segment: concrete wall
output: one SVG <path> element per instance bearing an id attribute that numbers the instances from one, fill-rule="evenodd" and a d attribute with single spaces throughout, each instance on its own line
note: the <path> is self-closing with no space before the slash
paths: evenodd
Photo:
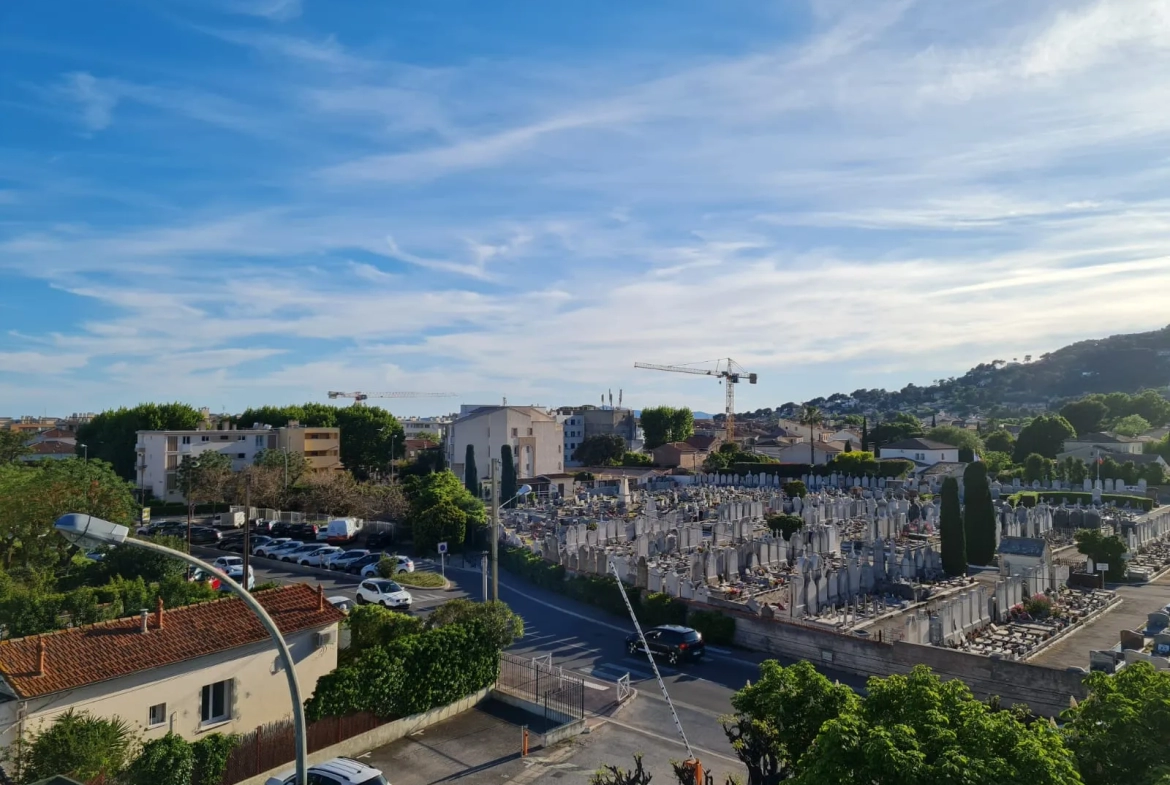
<path id="1" fill-rule="evenodd" d="M 448 705 L 382 725 L 374 729 L 308 755 L 308 762 L 310 766 L 338 757 L 353 757 L 410 735 L 472 708 L 486 698 L 492 692 L 490 687 Z M 236 785 L 265 785 L 268 778 L 293 774 L 294 767 L 291 763 L 242 781 Z M 383 772 L 389 780 L 394 781 L 393 772 Z"/>
<path id="2" fill-rule="evenodd" d="M 735 643 L 743 647 L 793 659 L 806 659 L 815 664 L 866 677 L 908 672 L 917 664 L 927 665 L 943 679 L 961 678 L 981 700 L 997 694 L 1005 704 L 1026 703 L 1037 715 L 1054 716 L 1068 707 L 1070 695 L 1080 700 L 1087 692 L 1081 684 L 1083 674 L 1007 660 L 994 659 L 950 649 L 902 642 L 885 643 L 850 635 L 843 635 L 796 624 L 756 619 L 734 613 L 736 620 Z"/>
<path id="3" fill-rule="evenodd" d="M 164 736 L 169 730 L 193 742 L 208 732 L 235 733 L 251 732 L 255 727 L 292 717 L 286 675 L 279 667 L 276 649 L 268 642 L 159 668 L 29 701 L 14 700 L 0 704 L 0 744 L 6 747 L 19 738 L 23 729 L 32 733 L 69 709 L 85 711 L 100 717 L 120 718 L 142 734 L 143 742 Z M 297 672 L 302 695 L 306 699 L 312 694 L 319 678 L 337 667 L 337 625 L 332 625 L 333 643 L 318 649 L 314 647 L 312 630 L 287 637 Z M 215 726 L 201 726 L 201 698 L 203 686 L 225 680 L 232 680 L 230 693 L 231 719 Z M 150 707 L 165 702 L 167 722 L 148 728 Z M 143 645 L 150 645 L 148 634 Z"/>

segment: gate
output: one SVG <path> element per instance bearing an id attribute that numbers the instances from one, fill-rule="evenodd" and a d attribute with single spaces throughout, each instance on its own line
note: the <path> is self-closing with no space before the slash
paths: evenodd
<path id="1" fill-rule="evenodd" d="M 499 678 L 496 685 L 497 689 L 523 699 L 540 707 L 547 722 L 552 726 L 567 724 L 584 718 L 585 685 L 583 679 L 565 673 L 562 667 L 552 665 L 551 656 L 527 659 L 504 652 L 501 656 Z"/>

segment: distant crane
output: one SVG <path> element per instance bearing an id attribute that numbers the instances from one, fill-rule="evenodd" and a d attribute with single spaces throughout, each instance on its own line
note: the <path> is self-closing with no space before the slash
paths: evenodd
<path id="1" fill-rule="evenodd" d="M 736 384 L 745 379 L 751 384 L 757 384 L 758 374 L 745 371 L 738 363 L 729 358 L 716 360 L 715 369 L 708 369 L 684 366 L 676 366 L 635 362 L 634 368 L 711 376 L 720 379 L 725 386 L 726 441 L 731 442 L 734 437 L 734 413 L 735 409 L 734 394 Z"/>
<path id="2" fill-rule="evenodd" d="M 456 397 L 456 393 L 405 392 L 374 392 L 370 393 L 360 392 L 349 392 L 329 391 L 327 394 L 329 399 L 346 398 L 352 398 L 355 406 L 361 406 L 368 398 L 391 398 L 395 399 L 416 398 L 427 398 Z"/>

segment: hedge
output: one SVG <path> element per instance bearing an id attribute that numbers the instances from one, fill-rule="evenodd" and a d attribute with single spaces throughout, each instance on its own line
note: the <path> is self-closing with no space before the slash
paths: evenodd
<path id="1" fill-rule="evenodd" d="M 617 585 L 617 579 L 611 576 L 568 575 L 564 567 L 546 560 L 525 548 L 506 548 L 499 551 L 499 560 L 503 568 L 528 580 L 538 586 L 599 608 L 617 616 L 628 619 L 629 614 Z M 708 641 L 717 644 L 730 643 L 734 636 L 735 619 L 715 611 L 702 611 L 691 609 L 687 604 L 664 593 L 644 593 L 641 588 L 626 586 L 626 593 L 639 623 L 645 626 L 656 626 L 664 624 L 688 624 L 701 632 Z"/>
<path id="2" fill-rule="evenodd" d="M 1034 507 L 1040 501 L 1059 505 L 1062 501 L 1074 505 L 1078 500 L 1083 504 L 1091 504 L 1093 500 L 1093 493 L 1080 491 L 1048 490 L 1046 491 L 1022 491 L 1008 496 L 1008 501 L 1017 506 Z M 1101 494 L 1101 501 L 1106 504 L 1113 503 L 1120 507 L 1124 507 L 1127 503 L 1136 508 L 1146 511 L 1152 510 L 1154 503 L 1152 499 L 1145 497 L 1120 494 Z"/>

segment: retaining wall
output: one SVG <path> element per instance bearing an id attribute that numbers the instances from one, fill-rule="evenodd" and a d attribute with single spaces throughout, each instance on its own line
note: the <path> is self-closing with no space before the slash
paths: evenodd
<path id="1" fill-rule="evenodd" d="M 1038 715 L 1055 716 L 1068 707 L 1070 696 L 1080 700 L 1087 694 L 1081 682 L 1084 674 L 1013 661 L 982 656 L 951 649 L 899 641 L 889 643 L 826 631 L 803 625 L 754 618 L 736 614 L 735 643 L 745 648 L 793 659 L 805 659 L 817 664 L 866 677 L 908 672 L 916 665 L 926 665 L 944 679 L 961 678 L 981 700 L 997 694 L 1005 706 L 1024 702 Z"/>

